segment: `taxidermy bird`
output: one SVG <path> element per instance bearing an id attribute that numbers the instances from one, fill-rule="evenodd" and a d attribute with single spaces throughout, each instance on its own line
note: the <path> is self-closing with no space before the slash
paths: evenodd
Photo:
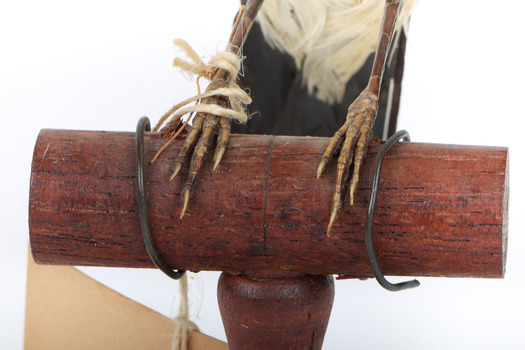
<path id="1" fill-rule="evenodd" d="M 240 69 L 238 61 L 215 65 L 211 68 L 199 68 L 199 76 L 211 80 L 205 94 L 193 100 L 200 101 L 201 109 L 187 109 L 196 112 L 191 130 L 175 162 L 174 177 L 189 154 L 193 153 L 187 182 L 182 191 L 183 205 L 181 216 L 186 212 L 192 186 L 216 132 L 218 139 L 213 162 L 216 169 L 225 151 L 230 131 L 237 133 L 326 136 L 333 137 L 321 159 L 316 176 L 320 177 L 333 158 L 337 155 L 337 175 L 328 227 L 328 234 L 342 207 L 345 184 L 350 175 L 349 198 L 353 204 L 360 168 L 365 157 L 367 146 L 373 135 L 385 139 L 395 131 L 403 73 L 406 36 L 404 31 L 416 0 L 243 0 L 229 42 L 228 51 L 243 59 L 242 73 L 236 81 Z M 232 122 L 227 119 L 235 118 L 244 121 L 245 117 L 235 117 L 240 110 L 235 99 L 227 97 L 225 91 L 240 88 L 250 90 L 251 103 L 249 107 L 251 117 L 246 123 Z M 175 107 L 162 117 L 156 129 L 170 116 L 180 117 Z M 248 97 L 237 91 L 238 99 L 245 103 L 250 102 Z"/>

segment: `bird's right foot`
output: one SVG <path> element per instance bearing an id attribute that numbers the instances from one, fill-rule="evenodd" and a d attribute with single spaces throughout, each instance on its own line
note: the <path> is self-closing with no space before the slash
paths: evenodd
<path id="1" fill-rule="evenodd" d="M 230 124 L 226 117 L 219 117 L 212 114 L 204 114 L 198 113 L 194 119 L 191 129 L 188 134 L 182 147 L 175 160 L 173 171 L 170 177 L 170 180 L 174 179 L 177 175 L 188 156 L 191 153 L 190 169 L 185 183 L 181 191 L 182 207 L 180 214 L 180 219 L 184 216 L 188 206 L 191 190 L 208 152 L 217 131 L 218 132 L 217 143 L 213 160 L 213 170 L 216 170 L 225 152 L 227 146 L 230 133 Z M 218 97 L 216 103 L 223 102 Z"/>

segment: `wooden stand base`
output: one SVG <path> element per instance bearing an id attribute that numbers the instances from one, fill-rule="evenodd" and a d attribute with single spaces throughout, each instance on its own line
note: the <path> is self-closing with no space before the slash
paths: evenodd
<path id="1" fill-rule="evenodd" d="M 230 349 L 321 349 L 328 323 L 334 299 L 334 280 L 332 275 L 313 275 L 290 278 L 270 279 L 256 279 L 240 276 L 236 276 L 223 272 L 220 277 L 218 285 L 218 296 L 219 306 Z"/>

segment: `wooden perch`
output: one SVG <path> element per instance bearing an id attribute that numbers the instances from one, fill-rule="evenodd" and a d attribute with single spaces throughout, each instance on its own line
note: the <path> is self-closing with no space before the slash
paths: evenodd
<path id="1" fill-rule="evenodd" d="M 330 238 L 326 234 L 334 183 L 334 165 L 318 180 L 315 174 L 319 159 L 330 139 L 324 138 L 232 135 L 227 152 L 217 172 L 211 171 L 210 164 L 206 164 L 196 183 L 187 214 L 179 220 L 181 205 L 179 194 L 188 169 L 184 167 L 173 181 L 169 182 L 173 158 L 182 143 L 176 141 L 155 163 L 146 167 L 146 184 L 148 191 L 149 215 L 153 236 L 161 256 L 173 267 L 192 271 L 215 270 L 258 277 L 305 274 L 340 274 L 349 277 L 372 276 L 365 248 L 363 230 L 370 187 L 371 165 L 379 146 L 370 144 L 354 206 L 346 203 Z M 508 154 L 506 148 L 403 143 L 392 149 L 384 163 L 374 226 L 374 240 L 380 265 L 386 275 L 444 276 L 451 277 L 504 277 L 508 224 Z M 29 224 L 32 251 L 37 262 L 45 264 L 113 266 L 120 267 L 153 267 L 142 240 L 136 202 L 135 133 L 44 130 L 39 135 L 34 151 L 30 191 Z M 164 142 L 155 134 L 146 134 L 146 160 L 151 159 Z"/>

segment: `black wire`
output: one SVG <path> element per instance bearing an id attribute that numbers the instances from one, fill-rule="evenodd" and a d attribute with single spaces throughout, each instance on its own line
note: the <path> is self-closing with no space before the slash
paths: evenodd
<path id="1" fill-rule="evenodd" d="M 380 149 L 375 159 L 374 168 L 371 191 L 365 227 L 365 241 L 367 252 L 372 270 L 376 279 L 381 286 L 390 291 L 399 291 L 420 286 L 419 280 L 414 280 L 393 284 L 387 281 L 382 272 L 378 263 L 373 240 L 373 223 L 375 212 L 380 175 L 384 159 L 387 153 L 396 143 L 402 139 L 405 141 L 411 141 L 408 132 L 404 130 L 400 130 L 387 140 L 385 144 Z"/>
<path id="2" fill-rule="evenodd" d="M 173 279 L 180 279 L 185 274 L 185 270 L 173 270 L 160 256 L 155 246 L 151 233 L 148 218 L 148 209 L 146 199 L 146 191 L 144 181 L 144 131 L 151 131 L 150 120 L 146 117 L 142 117 L 138 122 L 136 131 L 137 177 L 137 189 L 138 209 L 140 222 L 143 238 L 148 254 L 155 265 L 168 276 Z"/>

